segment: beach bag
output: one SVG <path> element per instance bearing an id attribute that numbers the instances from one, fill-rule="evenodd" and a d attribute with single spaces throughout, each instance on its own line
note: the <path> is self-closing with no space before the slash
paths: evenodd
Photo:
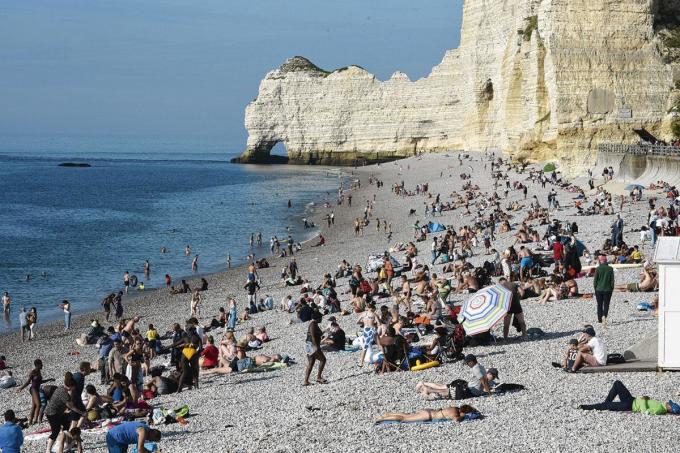
<path id="1" fill-rule="evenodd" d="M 608 354 L 606 363 L 607 365 L 614 364 L 621 364 L 626 363 L 624 356 L 618 353 L 611 353 L 613 354 Z"/>
<path id="2" fill-rule="evenodd" d="M 459 400 L 464 399 L 470 397 L 470 391 L 468 387 L 468 382 L 464 380 L 460 379 L 456 379 L 448 385 L 450 398 L 455 400 Z"/>

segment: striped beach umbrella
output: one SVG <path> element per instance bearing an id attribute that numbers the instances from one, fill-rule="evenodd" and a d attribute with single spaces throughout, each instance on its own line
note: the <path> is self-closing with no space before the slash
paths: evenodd
<path id="1" fill-rule="evenodd" d="M 472 335 L 489 331 L 504 318 L 508 311 L 512 300 L 512 292 L 499 284 L 481 289 L 465 302 L 459 315 L 459 318 L 464 318 L 463 323 L 463 327 L 468 335 Z"/>

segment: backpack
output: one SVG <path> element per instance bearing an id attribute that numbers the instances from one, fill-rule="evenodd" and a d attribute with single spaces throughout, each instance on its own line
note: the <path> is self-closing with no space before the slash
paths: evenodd
<path id="1" fill-rule="evenodd" d="M 470 391 L 468 387 L 468 382 L 461 379 L 457 379 L 448 384 L 450 398 L 455 400 L 459 400 L 471 397 Z"/>

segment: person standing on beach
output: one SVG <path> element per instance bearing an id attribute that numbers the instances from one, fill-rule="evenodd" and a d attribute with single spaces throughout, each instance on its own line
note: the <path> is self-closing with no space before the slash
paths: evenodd
<path id="1" fill-rule="evenodd" d="M 59 305 L 60 309 L 62 309 L 64 313 L 64 315 L 65 331 L 69 330 L 71 326 L 71 314 L 72 316 L 70 302 L 67 300 L 63 300 L 63 302 Z"/>
<path id="2" fill-rule="evenodd" d="M 6 290 L 2 298 L 2 302 L 4 313 L 9 313 L 10 311 L 11 299 L 9 294 Z"/>
<path id="3" fill-rule="evenodd" d="M 232 296 L 228 296 L 227 307 L 229 311 L 229 317 L 227 330 L 234 332 L 237 321 L 237 306 L 235 298 Z"/>
<path id="4" fill-rule="evenodd" d="M 29 340 L 31 340 L 35 338 L 35 332 L 37 324 L 37 311 L 36 307 L 31 307 L 27 315 L 27 322 L 29 330 Z"/>
<path id="5" fill-rule="evenodd" d="M 105 318 L 107 322 L 109 321 L 111 309 L 111 305 L 115 297 L 115 293 L 111 293 L 102 300 L 101 304 L 103 307 L 105 314 Z"/>
<path id="6" fill-rule="evenodd" d="M 125 294 L 127 294 L 129 289 L 130 281 L 130 275 L 128 271 L 125 271 L 123 278 L 123 281 Z"/>
<path id="7" fill-rule="evenodd" d="M 595 291 L 595 295 L 597 304 L 597 312 L 598 322 L 606 325 L 610 303 L 615 284 L 614 272 L 612 267 L 608 264 L 606 255 L 602 254 L 599 257 L 599 264 L 595 271 L 594 279 L 593 283 Z"/>
<path id="8" fill-rule="evenodd" d="M 120 320 L 123 316 L 123 312 L 124 310 L 122 302 L 122 298 L 123 294 L 121 290 L 115 297 L 113 301 L 115 312 L 115 314 L 116 320 Z"/>
<path id="9" fill-rule="evenodd" d="M 30 373 L 25 383 L 17 389 L 17 393 L 21 393 L 26 387 L 30 386 L 30 392 L 32 404 L 28 419 L 29 425 L 31 425 L 39 423 L 41 403 L 40 399 L 41 384 L 55 380 L 53 379 L 43 380 L 42 374 L 43 364 L 41 359 L 34 359 L 34 368 Z"/>
<path id="10" fill-rule="evenodd" d="M 67 372 L 64 377 L 64 385 L 56 389 L 49 400 L 45 409 L 45 414 L 49 422 L 51 433 L 48 439 L 46 452 L 51 452 L 54 443 L 61 432 L 69 429 L 69 417 L 67 414 L 67 410 L 82 416 L 86 413 L 73 406 L 71 394 L 76 388 L 76 384 L 71 373 Z"/>
<path id="11" fill-rule="evenodd" d="M 20 331 L 21 337 L 21 341 L 24 342 L 25 340 L 25 336 L 28 335 L 30 340 L 30 336 L 28 323 L 27 318 L 27 314 L 24 307 L 22 306 L 21 306 L 19 314 Z"/>
<path id="12" fill-rule="evenodd" d="M 198 317 L 199 315 L 200 309 L 199 311 L 199 306 L 201 299 L 200 293 L 198 289 L 195 289 L 192 295 L 190 303 L 190 316 L 193 317 Z"/>
<path id="13" fill-rule="evenodd" d="M 288 272 L 292 280 L 295 280 L 297 276 L 298 268 L 295 258 L 292 258 L 288 266 Z"/>
<path id="14" fill-rule="evenodd" d="M 309 378 L 317 360 L 319 361 L 319 365 L 316 379 L 318 383 L 323 384 L 327 383 L 327 381 L 321 377 L 326 363 L 326 358 L 321 348 L 321 342 L 322 332 L 316 319 L 312 319 L 309 323 L 306 339 L 306 348 L 308 363 L 305 373 L 305 377 L 303 382 L 303 386 L 307 386 L 310 385 Z"/>

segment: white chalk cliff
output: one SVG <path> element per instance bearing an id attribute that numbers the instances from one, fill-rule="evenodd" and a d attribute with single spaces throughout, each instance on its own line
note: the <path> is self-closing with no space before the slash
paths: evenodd
<path id="1" fill-rule="evenodd" d="M 284 142 L 291 163 L 349 164 L 387 160 L 416 153 L 455 150 L 501 150 L 517 157 L 561 159 L 573 170 L 592 164 L 597 144 L 604 141 L 633 141 L 632 128 L 643 127 L 661 136 L 668 135 L 675 105 L 674 50 L 665 45 L 671 32 L 679 24 L 680 0 L 467 0 L 464 6 L 460 48 L 446 52 L 442 62 L 426 77 L 413 82 L 403 73 L 395 73 L 388 81 L 381 81 L 361 67 L 351 66 L 331 72 L 324 71 L 302 57 L 293 57 L 262 79 L 257 98 L 246 108 L 245 123 L 250 138 L 240 162 L 266 162 L 275 143 Z"/>

